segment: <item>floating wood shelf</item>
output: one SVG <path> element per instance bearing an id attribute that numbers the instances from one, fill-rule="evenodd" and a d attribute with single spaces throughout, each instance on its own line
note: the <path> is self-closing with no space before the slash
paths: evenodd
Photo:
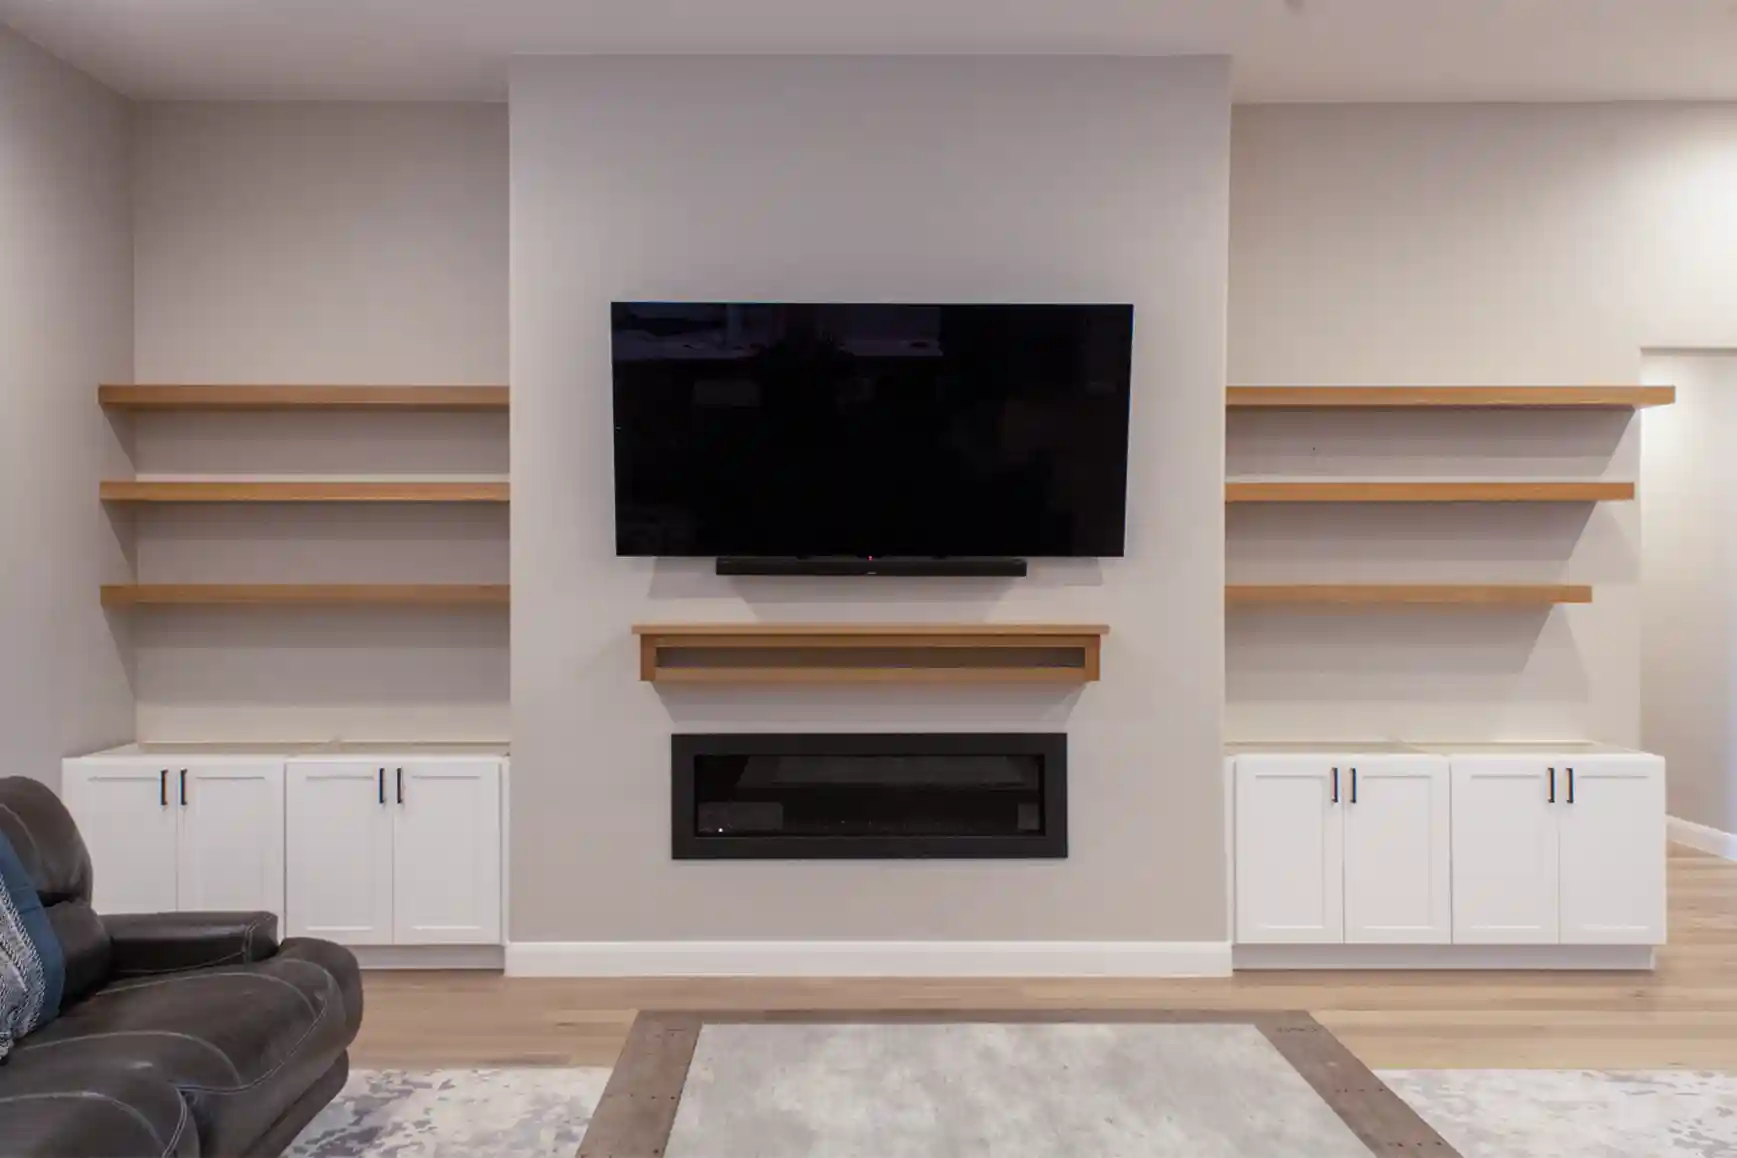
<path id="1" fill-rule="evenodd" d="M 1306 585 L 1289 584 L 1283 585 L 1227 585 L 1224 598 L 1228 606 L 1264 606 L 1297 605 L 1350 607 L 1377 606 L 1543 607 L 1565 604 L 1583 604 L 1592 602 L 1592 587 L 1584 585 L 1436 585 L 1360 584 Z"/>
<path id="2" fill-rule="evenodd" d="M 1551 386 L 1491 387 L 1485 386 L 1351 387 L 1329 386 L 1236 386 L 1227 388 L 1226 403 L 1228 409 L 1411 409 L 1432 408 L 1489 409 L 1637 409 L 1672 404 L 1675 400 L 1675 386 Z"/>
<path id="3" fill-rule="evenodd" d="M 101 482 L 100 497 L 105 502 L 127 503 L 508 503 L 510 485 L 505 482 L 472 481 L 458 482 L 406 481 L 233 481 L 215 480 L 181 481 L 118 480 Z"/>
<path id="4" fill-rule="evenodd" d="M 120 584 L 101 587 L 101 604 L 106 607 L 227 605 L 232 606 L 353 606 L 376 605 L 417 606 L 507 606 L 511 592 L 506 584 Z"/>
<path id="5" fill-rule="evenodd" d="M 705 624 L 701 625 L 637 625 L 633 629 L 640 642 L 640 679 L 662 683 L 726 683 L 1021 682 L 1082 683 L 1099 679 L 1101 639 L 1110 630 L 1104 625 L 1054 624 L 806 624 Z"/>
<path id="6" fill-rule="evenodd" d="M 1590 502 L 1633 500 L 1636 490 L 1634 482 L 1583 481 L 1247 481 L 1226 483 L 1227 503 L 1361 503 Z"/>
<path id="7" fill-rule="evenodd" d="M 429 386 L 181 385 L 101 385 L 98 392 L 99 404 L 112 409 L 143 411 L 278 411 L 301 410 L 475 411 L 506 411 L 509 403 L 507 386 Z"/>

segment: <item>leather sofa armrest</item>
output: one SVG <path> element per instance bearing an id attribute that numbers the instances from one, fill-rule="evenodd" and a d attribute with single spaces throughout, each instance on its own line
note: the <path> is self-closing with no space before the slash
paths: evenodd
<path id="1" fill-rule="evenodd" d="M 270 959 L 278 952 L 276 915 L 264 912 L 183 912 L 105 916 L 103 920 L 112 940 L 112 979 L 170 973 L 222 965 L 242 964 Z"/>

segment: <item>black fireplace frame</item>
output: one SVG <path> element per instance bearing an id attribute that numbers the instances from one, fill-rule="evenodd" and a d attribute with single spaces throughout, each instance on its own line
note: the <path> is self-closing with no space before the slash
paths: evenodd
<path id="1" fill-rule="evenodd" d="M 1065 733 L 741 733 L 675 734 L 671 736 L 672 802 L 672 858 L 679 860 L 755 859 L 1064 859 L 1067 855 L 1067 738 Z M 695 831 L 696 803 L 695 756 L 716 755 L 1037 755 L 1043 757 L 1042 803 L 1045 827 L 1042 833 L 983 836 L 705 836 Z"/>

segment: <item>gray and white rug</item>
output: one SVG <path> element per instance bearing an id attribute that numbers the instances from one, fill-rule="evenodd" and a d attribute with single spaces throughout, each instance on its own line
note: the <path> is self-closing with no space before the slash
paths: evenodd
<path id="1" fill-rule="evenodd" d="M 353 1070 L 341 1095 L 314 1119 L 287 1151 L 287 1158 L 524 1158 L 573 1158 L 608 1079 L 609 1068 L 517 1068 L 511 1069 Z"/>
<path id="2" fill-rule="evenodd" d="M 1379 1071 L 1379 1076 L 1466 1158 L 1737 1158 L 1737 1074 L 1681 1071 L 1614 1072 L 1513 1070 Z"/>
<path id="3" fill-rule="evenodd" d="M 1737 1158 L 1737 1074 L 1681 1071 L 1623 1072 L 1513 1070 L 1381 1071 L 1381 1077 L 1467 1158 Z M 572 1158 L 606 1082 L 609 1070 L 539 1068 L 418 1071 L 356 1071 L 338 1099 L 315 1119 L 288 1152 L 292 1158 L 446 1158 L 486 1154 L 496 1158 Z"/>

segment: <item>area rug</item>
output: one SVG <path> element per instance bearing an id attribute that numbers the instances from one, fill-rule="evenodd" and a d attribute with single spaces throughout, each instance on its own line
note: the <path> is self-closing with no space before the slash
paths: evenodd
<path id="1" fill-rule="evenodd" d="M 1185 1154 L 1193 1158 L 1367 1158 L 1371 1153 L 1456 1158 L 1453 1148 L 1306 1013 L 1152 1012 L 1031 1013 L 1021 1011 L 968 1014 L 644 1014 L 636 1021 L 582 1144 L 578 1158 L 1009 1158 L 1137 1158 Z"/>
<path id="2" fill-rule="evenodd" d="M 418 1071 L 390 1070 L 354 1070 L 341 1094 L 314 1119 L 287 1151 L 288 1158 L 513 1158 L 573 1158 L 611 1072 L 606 1068 L 516 1068 Z"/>
<path id="3" fill-rule="evenodd" d="M 1650 1071 L 1449 1070 L 1445 1071 L 1380 1071 L 1376 1076 L 1417 1111 L 1462 1158 L 1734 1158 L 1737 1154 L 1737 1073 Z M 607 1069 L 536 1068 L 356 1071 L 338 1099 L 311 1124 L 287 1153 L 293 1158 L 447 1158 L 484 1153 L 494 1158 L 572 1158 L 610 1075 Z M 906 1128 L 930 1095 L 920 1090 L 886 1117 Z M 869 1086 L 880 1079 L 866 1058 L 840 1060 L 840 1073 L 859 1075 Z M 871 1116 L 866 1103 L 842 1107 L 848 1122 Z M 1159 1149 L 1135 1151 L 1142 1158 L 1174 1152 Z M 1421 1149 L 1423 1158 L 1453 1150 Z M 966 1100 L 981 1103 L 982 1097 L 966 1090 Z M 893 1070 L 889 1081 L 904 1081 L 901 1071 Z M 943 1115 L 956 1124 L 962 1115 Z"/>
<path id="4" fill-rule="evenodd" d="M 1483 1070 L 1382 1071 L 1379 1075 L 1467 1158 L 1737 1158 L 1737 1074 L 1683 1071 L 1610 1072 L 1604 1071 Z"/>

